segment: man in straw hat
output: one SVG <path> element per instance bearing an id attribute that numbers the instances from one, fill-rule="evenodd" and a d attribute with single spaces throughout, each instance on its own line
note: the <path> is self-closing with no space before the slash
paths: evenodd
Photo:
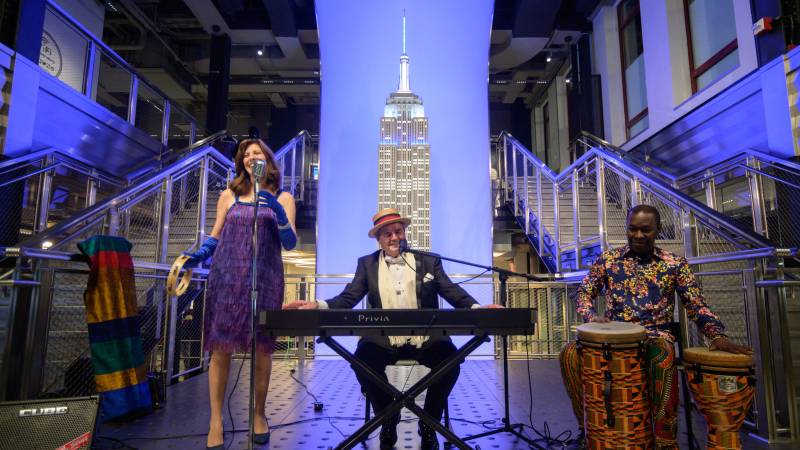
<path id="1" fill-rule="evenodd" d="M 444 271 L 441 260 L 437 257 L 414 255 L 409 253 L 401 254 L 400 241 L 405 239 L 405 230 L 412 220 L 402 216 L 396 208 L 388 208 L 380 211 L 372 217 L 373 225 L 367 235 L 377 240 L 380 247 L 378 251 L 359 258 L 354 278 L 339 295 L 326 301 L 310 302 L 292 302 L 285 305 L 285 309 L 352 308 L 366 295 L 369 308 L 398 309 L 438 309 L 438 296 L 442 296 L 455 308 L 480 308 L 479 303 L 458 285 L 452 282 Z M 406 336 L 377 337 L 367 336 L 360 340 L 355 356 L 385 378 L 385 367 L 403 359 L 413 359 L 426 366 L 432 368 L 457 350 L 449 337 Z M 456 366 L 428 388 L 424 410 L 435 419 L 441 420 L 447 398 L 458 378 L 460 369 Z M 358 380 L 377 412 L 385 408 L 392 401 L 392 397 L 360 374 L 356 373 Z M 380 435 L 380 449 L 393 449 L 397 438 L 396 427 L 400 417 L 398 413 L 383 424 Z M 439 449 L 435 431 L 420 421 L 419 433 L 422 437 L 421 449 Z M 498 305 L 486 305 L 487 309 Z"/>

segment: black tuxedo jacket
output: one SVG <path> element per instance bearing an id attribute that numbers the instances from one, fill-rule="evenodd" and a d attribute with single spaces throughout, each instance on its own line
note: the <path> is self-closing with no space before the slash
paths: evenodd
<path id="1" fill-rule="evenodd" d="M 438 308 L 438 294 L 456 308 L 468 308 L 477 303 L 463 288 L 452 282 L 444 271 L 440 258 L 429 256 L 415 255 L 416 287 L 416 293 L 418 308 Z M 368 308 L 382 308 L 378 283 L 378 262 L 380 250 L 359 258 L 356 272 L 353 279 L 338 296 L 326 301 L 330 308 L 352 308 L 367 294 Z M 424 282 L 425 274 L 433 275 L 433 280 Z"/>

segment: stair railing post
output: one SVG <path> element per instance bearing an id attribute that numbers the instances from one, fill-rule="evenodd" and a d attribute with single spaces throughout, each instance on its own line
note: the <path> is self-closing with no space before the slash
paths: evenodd
<path id="1" fill-rule="evenodd" d="M 94 205 L 96 201 L 96 195 L 98 183 L 98 176 L 96 168 L 92 168 L 87 181 L 84 207 L 88 208 Z"/>
<path id="2" fill-rule="evenodd" d="M 524 228 L 526 236 L 529 236 L 531 228 L 530 223 L 530 216 L 531 210 L 530 206 L 529 183 L 529 165 L 527 159 L 523 157 L 523 163 L 524 197 L 524 212 L 525 216 L 524 223 Z"/>
<path id="3" fill-rule="evenodd" d="M 108 210 L 107 223 L 107 231 L 108 235 L 115 236 L 120 236 L 120 225 L 119 208 L 113 207 Z"/>
<path id="4" fill-rule="evenodd" d="M 47 228 L 49 211 L 49 207 L 51 199 L 52 183 L 54 175 L 54 170 L 48 170 L 39 174 L 35 224 L 35 233 L 42 232 Z M 50 166 L 54 163 L 54 159 L 51 154 L 42 159 L 42 167 Z"/>
<path id="5" fill-rule="evenodd" d="M 580 270 L 581 266 L 581 243 L 580 220 L 580 201 L 579 170 L 575 167 L 572 174 L 572 196 L 573 218 L 573 235 L 575 242 L 575 252 L 576 270 Z"/>
<path id="6" fill-rule="evenodd" d="M 512 196 L 512 200 L 514 207 L 514 215 L 518 217 L 520 215 L 520 211 L 518 199 L 517 184 L 518 177 L 517 170 L 517 151 L 516 146 L 512 145 L 512 171 L 513 169 L 512 177 L 513 181 Z"/>
<path id="7" fill-rule="evenodd" d="M 751 198 L 753 225 L 755 232 L 765 237 L 769 238 L 769 233 L 766 216 L 765 199 L 762 176 L 756 172 L 748 170 L 746 172 Z M 752 156 L 748 156 L 746 162 L 746 166 L 760 171 L 760 164 L 758 160 Z"/>
<path id="8" fill-rule="evenodd" d="M 695 256 L 699 256 L 699 237 L 697 233 L 697 229 L 695 217 L 691 210 L 685 209 L 681 209 L 681 215 L 683 235 L 684 253 L 686 258 L 690 258 Z"/>
<path id="9" fill-rule="evenodd" d="M 293 195 L 295 194 L 297 178 L 296 169 L 296 156 L 297 146 L 300 144 L 296 141 L 292 146 L 291 155 L 292 161 L 291 159 L 291 164 L 290 168 L 291 172 L 291 180 L 290 191 Z"/>
<path id="10" fill-rule="evenodd" d="M 209 157 L 205 156 L 201 161 L 200 167 L 199 182 L 198 204 L 197 227 L 197 240 L 196 242 L 198 245 L 205 240 L 205 227 L 206 219 L 208 190 L 209 174 Z"/>
<path id="11" fill-rule="evenodd" d="M 705 192 L 706 204 L 710 209 L 718 210 L 718 206 L 715 193 L 716 189 L 714 174 L 710 169 L 706 173 L 706 179 L 704 182 L 704 188 Z"/>
<path id="12" fill-rule="evenodd" d="M 558 180 L 554 180 L 551 182 L 553 187 L 552 191 L 554 210 L 554 231 L 556 246 L 556 251 L 554 257 L 556 264 L 556 271 L 560 273 L 562 269 L 561 258 L 561 251 L 562 245 L 560 233 L 560 213 L 559 190 Z"/>
<path id="13" fill-rule="evenodd" d="M 168 296 L 163 283 L 155 283 L 154 288 L 155 299 L 163 299 L 163 309 L 159 308 L 164 321 L 164 344 L 162 348 L 162 369 L 166 372 L 167 383 L 171 383 L 174 370 L 174 356 L 176 332 L 176 306 L 175 298 Z M 160 207 L 158 236 L 156 263 L 167 264 L 168 253 L 169 231 L 173 184 L 173 178 L 169 177 L 163 182 L 160 194 Z"/>
<path id="14" fill-rule="evenodd" d="M 641 196 L 641 188 L 640 181 L 638 177 L 632 177 L 630 180 L 631 194 L 630 199 L 631 203 L 630 208 L 634 207 L 640 204 L 642 199 Z"/>
<path id="15" fill-rule="evenodd" d="M 598 212 L 598 233 L 602 253 L 608 249 L 607 234 L 606 198 L 605 179 L 605 166 L 603 158 L 596 157 L 595 161 L 596 167 L 597 208 Z"/>
<path id="16" fill-rule="evenodd" d="M 537 222 L 539 247 L 540 254 L 544 256 L 546 251 L 544 245 L 543 209 L 542 182 L 542 173 L 541 169 L 537 164 L 536 169 L 536 184 L 537 206 L 537 210 L 538 218 Z"/>
<path id="17" fill-rule="evenodd" d="M 300 143 L 301 149 L 301 157 L 299 186 L 299 190 L 298 195 L 294 195 L 296 199 L 303 200 L 305 192 L 306 166 L 306 144 L 308 139 L 308 135 L 304 134 L 302 138 Z"/>

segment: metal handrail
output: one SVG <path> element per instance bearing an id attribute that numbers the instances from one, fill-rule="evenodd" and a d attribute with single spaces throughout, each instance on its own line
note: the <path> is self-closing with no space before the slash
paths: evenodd
<path id="1" fill-rule="evenodd" d="M 587 161 L 593 158 L 598 158 L 613 165 L 622 172 L 627 172 L 636 177 L 647 186 L 651 187 L 650 191 L 654 194 L 677 205 L 684 205 L 692 211 L 697 218 L 723 232 L 727 229 L 746 241 L 753 247 L 758 248 L 775 246 L 771 242 L 759 235 L 730 222 L 725 216 L 681 192 L 657 178 L 635 166 L 621 157 L 615 152 L 611 152 L 601 147 L 593 147 L 555 177 L 554 182 L 559 183 L 572 175 L 574 170 L 583 167 Z M 499 137 L 511 140 L 528 161 L 542 167 L 544 163 L 508 133 L 503 132 Z"/>
<path id="2" fill-rule="evenodd" d="M 748 157 L 752 157 L 762 162 L 767 162 L 773 165 L 780 166 L 784 170 L 800 174 L 800 164 L 785 160 L 754 149 L 747 149 L 720 162 L 692 171 L 687 174 L 682 176 L 677 180 L 679 187 L 683 188 L 709 179 L 742 164 L 742 161 L 747 161 Z M 753 168 L 745 165 L 746 170 L 753 170 Z"/>
<path id="3" fill-rule="evenodd" d="M 128 72 L 135 76 L 139 81 L 144 83 L 147 87 L 166 100 L 170 100 L 170 107 L 176 107 L 182 113 L 192 120 L 195 124 L 199 123 L 196 118 L 183 108 L 176 103 L 172 102 L 169 97 L 164 92 L 138 73 L 132 66 L 101 40 L 79 22 L 73 19 L 71 15 L 53 0 L 47 0 L 47 6 L 57 13 L 62 19 L 67 21 L 69 25 L 76 29 L 95 46 L 99 47 L 102 51 L 113 59 L 115 63 L 119 65 Z"/>
<path id="4" fill-rule="evenodd" d="M 190 144 L 178 150 L 170 152 L 166 154 L 155 157 L 139 164 L 128 173 L 126 177 L 129 181 L 135 180 L 139 177 L 148 173 L 151 169 L 150 165 L 156 162 L 160 163 L 162 167 L 189 154 L 193 151 L 199 148 L 210 145 L 211 143 L 228 136 L 227 130 L 221 130 L 200 140 Z"/>
<path id="5" fill-rule="evenodd" d="M 650 163 L 634 157 L 634 155 L 589 132 L 581 131 L 581 137 L 577 140 L 588 147 L 601 147 L 608 151 L 608 153 L 613 154 L 624 160 L 641 166 L 645 168 L 645 172 L 653 172 L 673 184 L 677 181 L 677 177 Z M 592 145 L 593 142 L 598 145 Z M 583 139 L 588 141 L 587 143 Z"/>
<path id="6" fill-rule="evenodd" d="M 97 169 L 92 169 L 89 163 L 65 152 L 59 149 L 55 149 L 51 147 L 47 148 L 23 155 L 0 163 L 0 175 L 19 169 L 38 160 L 42 160 L 48 156 L 53 156 L 58 159 L 51 164 L 45 167 L 41 167 L 32 172 L 28 172 L 13 179 L 4 181 L 0 186 L 5 186 L 60 167 L 66 167 L 72 170 L 92 178 L 106 182 L 118 186 L 123 186 L 125 180 L 119 178 Z"/>
<path id="7" fill-rule="evenodd" d="M 36 235 L 20 243 L 17 247 L 41 248 L 41 244 L 46 240 L 65 232 L 76 225 L 89 223 L 99 219 L 109 210 L 116 207 L 120 207 L 124 199 L 134 196 L 146 190 L 151 189 L 171 176 L 186 170 L 191 166 L 197 163 L 203 158 L 208 156 L 215 160 L 218 164 L 232 166 L 231 161 L 212 147 L 208 147 L 190 154 L 186 158 L 160 171 L 146 179 L 130 187 L 111 198 L 105 200 L 66 219 Z"/>

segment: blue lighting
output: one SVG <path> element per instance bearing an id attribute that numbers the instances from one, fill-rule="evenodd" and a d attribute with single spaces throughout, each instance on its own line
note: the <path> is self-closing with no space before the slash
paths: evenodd
<path id="1" fill-rule="evenodd" d="M 323 79 L 321 86 L 320 171 L 317 234 L 317 272 L 323 274 L 354 273 L 358 257 L 376 250 L 376 241 L 367 237 L 371 217 L 377 211 L 378 148 L 380 144 L 380 122 L 387 96 L 398 89 L 400 57 L 403 50 L 402 29 L 403 9 L 407 18 L 406 50 L 410 61 L 410 90 L 422 98 L 429 121 L 429 140 L 431 148 L 431 250 L 455 258 L 486 264 L 491 262 L 492 219 L 490 205 L 488 104 L 488 60 L 493 1 L 485 0 L 464 2 L 456 0 L 428 1 L 361 1 L 316 3 Z M 323 299 L 339 293 L 343 285 L 318 288 L 317 297 Z M 477 273 L 473 268 L 445 264 L 445 270 L 451 273 Z M 489 288 L 472 294 L 482 303 L 492 302 Z"/>

